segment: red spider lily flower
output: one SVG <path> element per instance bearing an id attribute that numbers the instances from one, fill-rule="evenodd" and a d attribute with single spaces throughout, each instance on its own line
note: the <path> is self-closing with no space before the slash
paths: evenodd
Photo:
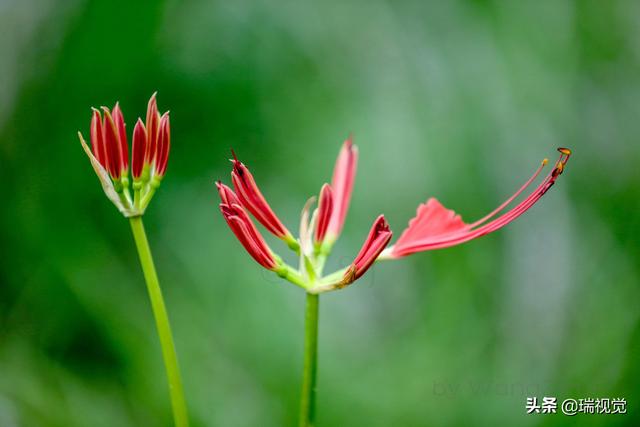
<path id="1" fill-rule="evenodd" d="M 333 210 L 333 196 L 331 188 L 328 184 L 324 184 L 321 190 L 318 205 L 317 224 L 315 230 L 314 240 L 316 245 L 320 245 L 325 238 Z"/>
<path id="2" fill-rule="evenodd" d="M 134 128 L 132 140 L 131 171 L 135 196 L 132 198 L 129 191 L 129 151 L 124 116 L 118 102 L 112 110 L 102 106 L 102 114 L 98 109 L 93 109 L 90 131 L 91 150 L 79 132 L 79 137 L 82 145 L 90 160 L 107 196 L 125 216 L 137 216 L 143 213 L 166 171 L 170 146 L 170 128 L 168 111 L 161 117 L 157 110 L 155 93 L 150 100 L 147 115 L 149 124 L 145 126 L 139 118 Z M 151 134 L 148 129 L 155 130 Z"/>
<path id="3" fill-rule="evenodd" d="M 382 254 L 382 258 L 397 258 L 423 251 L 444 248 L 460 244 L 493 232 L 512 222 L 535 204 L 555 182 L 562 173 L 571 154 L 570 150 L 566 148 L 559 148 L 560 156 L 553 169 L 533 192 L 518 204 L 492 221 L 487 222 L 501 212 L 533 182 L 547 163 L 546 159 L 524 185 L 496 209 L 483 218 L 471 224 L 467 224 L 452 210 L 447 209 L 434 198 L 430 198 L 426 203 L 419 205 L 416 216 L 411 221 L 396 243 Z"/>
<path id="4" fill-rule="evenodd" d="M 260 191 L 249 169 L 241 162 L 237 158 L 234 152 L 232 152 L 234 157 L 231 161 L 233 161 L 232 182 L 237 195 L 243 206 L 268 230 L 276 236 L 286 242 L 292 247 L 297 248 L 298 244 L 289 231 L 275 214 Z"/>
<path id="5" fill-rule="evenodd" d="M 350 137 L 344 142 L 334 167 L 333 177 L 331 186 L 333 191 L 333 211 L 328 226 L 327 232 L 328 238 L 331 242 L 335 241 L 340 234 L 344 224 L 350 201 L 357 167 L 358 153 L 358 149 L 352 142 L 352 138 Z"/>
<path id="6" fill-rule="evenodd" d="M 514 207 L 502 213 L 505 209 L 533 183 L 547 163 L 546 159 L 518 191 L 487 216 L 471 224 L 466 224 L 458 214 L 442 206 L 434 197 L 419 206 L 417 214 L 395 244 L 387 248 L 392 235 L 384 216 L 378 217 L 355 260 L 348 267 L 323 276 L 326 259 L 343 225 L 353 186 L 358 154 L 357 148 L 349 138 L 342 147 L 335 166 L 332 185 L 324 184 L 321 190 L 318 207 L 310 218 L 309 212 L 315 198 L 309 199 L 301 214 L 299 245 L 294 248 L 299 256 L 299 270 L 289 266 L 270 250 L 265 252 L 262 238 L 247 225 L 241 231 L 236 223 L 234 232 L 243 236 L 239 238 L 257 260 L 263 264 L 266 255 L 274 257 L 278 265 L 274 272 L 305 289 L 308 293 L 317 294 L 345 287 L 361 277 L 376 260 L 397 259 L 417 252 L 457 245 L 493 232 L 513 221 L 534 205 L 549 189 L 563 172 L 572 152 L 566 148 L 559 148 L 560 156 L 552 170 L 528 196 Z M 289 232 L 275 215 L 260 192 L 249 170 L 236 158 L 234 152 L 232 179 L 236 191 L 220 183 L 216 183 L 223 205 L 243 207 L 253 214 L 256 219 L 277 236 L 290 236 Z M 225 218 L 229 216 L 229 211 L 223 211 Z M 247 223 L 247 218 L 241 217 L 242 223 Z"/>
<path id="7" fill-rule="evenodd" d="M 220 209 L 227 223 L 240 242 L 246 250 L 259 264 L 268 269 L 274 271 L 278 269 L 278 263 L 272 252 L 243 208 L 237 204 L 232 204 L 220 203 Z"/>

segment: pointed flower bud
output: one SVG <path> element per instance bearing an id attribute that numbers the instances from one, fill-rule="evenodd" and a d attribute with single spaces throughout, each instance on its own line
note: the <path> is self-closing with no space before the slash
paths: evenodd
<path id="1" fill-rule="evenodd" d="M 160 119 L 156 155 L 154 164 L 155 166 L 155 172 L 158 177 L 163 177 L 165 173 L 170 149 L 170 129 L 169 112 L 165 112 Z"/>
<path id="2" fill-rule="evenodd" d="M 326 234 L 333 210 L 333 196 L 331 188 L 328 184 L 324 184 L 321 189 L 318 206 L 317 224 L 315 230 L 314 240 L 316 245 L 320 245 L 323 241 Z"/>
<path id="3" fill-rule="evenodd" d="M 144 164 L 145 155 L 147 144 L 147 133 L 144 125 L 141 119 L 138 119 L 134 128 L 132 143 L 132 174 L 134 181 L 140 180 Z"/>
<path id="4" fill-rule="evenodd" d="M 102 126 L 102 117 L 99 111 L 93 108 L 93 113 L 91 123 L 90 134 L 91 144 L 94 156 L 102 166 L 103 168 L 107 169 L 107 162 L 106 147 L 104 142 L 104 138 Z"/>
<path id="5" fill-rule="evenodd" d="M 351 265 L 347 270 L 343 278 L 343 285 L 347 285 L 360 278 L 369 268 L 373 264 L 380 254 L 388 244 L 392 236 L 389 226 L 383 215 L 380 215 L 374 222 L 369 234 L 360 251 Z"/>
<path id="6" fill-rule="evenodd" d="M 93 109 L 90 129 L 91 149 L 79 132 L 79 137 L 84 150 L 88 156 L 107 196 L 126 217 L 142 215 L 166 171 L 170 146 L 170 128 L 168 112 L 160 117 L 157 108 L 155 93 L 149 102 L 147 114 L 147 127 L 139 118 L 135 125 L 132 139 L 131 170 L 134 181 L 133 185 L 134 197 L 131 197 L 129 189 L 129 151 L 124 116 L 118 102 L 112 110 L 102 106 L 102 115 L 99 110 Z M 154 129 L 154 134 L 150 135 L 149 128 Z M 149 149 L 153 140 L 154 146 L 153 150 Z"/>
<path id="7" fill-rule="evenodd" d="M 333 193 L 333 210 L 327 231 L 328 239 L 332 241 L 336 240 L 342 230 L 350 203 L 357 166 L 358 154 L 357 146 L 353 145 L 351 137 L 344 142 L 335 164 L 331 186 Z"/>
<path id="8" fill-rule="evenodd" d="M 146 121 L 146 127 L 148 138 L 147 149 L 145 155 L 145 164 L 149 165 L 155 160 L 159 134 L 159 125 L 160 117 L 157 106 L 156 93 L 154 93 L 149 100 L 147 108 Z"/>
<path id="9" fill-rule="evenodd" d="M 128 160 L 129 156 L 128 151 L 128 147 L 125 123 L 123 115 L 118 102 L 116 104 L 112 113 L 113 120 L 117 131 L 118 140 L 119 144 L 119 152 L 122 174 L 127 174 L 128 168 Z"/>
<path id="10" fill-rule="evenodd" d="M 222 203 L 229 205 L 238 204 L 236 205 L 241 205 L 241 203 L 236 195 L 231 188 L 224 184 L 220 181 L 217 181 L 216 184 Z"/>
<path id="11" fill-rule="evenodd" d="M 276 236 L 285 241 L 292 247 L 298 247 L 297 243 L 289 231 L 283 224 L 275 214 L 260 191 L 252 175 L 246 166 L 237 159 L 234 152 L 232 178 L 232 182 L 237 195 L 243 206 L 268 230 Z"/>
<path id="12" fill-rule="evenodd" d="M 528 196 L 514 207 L 493 220 L 489 221 L 501 212 L 526 189 L 531 185 L 547 163 L 546 158 L 532 176 L 526 181 L 522 187 L 497 208 L 485 217 L 471 224 L 466 223 L 452 210 L 446 209 L 436 198 L 430 198 L 426 203 L 419 206 L 416 214 L 395 244 L 389 248 L 382 254 L 382 258 L 398 258 L 422 251 L 444 248 L 458 245 L 493 232 L 503 227 L 513 221 L 533 206 L 548 190 L 562 173 L 571 154 L 570 150 L 566 148 L 559 148 L 560 156 L 551 172 L 546 176 L 537 188 Z"/>
<path id="13" fill-rule="evenodd" d="M 106 148 L 107 162 L 107 168 L 113 180 L 119 180 L 122 174 L 126 172 L 124 157 L 121 144 L 120 134 L 113 119 L 112 115 L 108 108 L 102 107 L 104 115 L 103 128 L 103 136 Z"/>
<path id="14" fill-rule="evenodd" d="M 267 269 L 274 271 L 278 269 L 278 263 L 272 252 L 243 208 L 237 204 L 230 204 L 220 203 L 220 209 L 224 218 L 232 231 L 249 254 L 261 265 Z"/>

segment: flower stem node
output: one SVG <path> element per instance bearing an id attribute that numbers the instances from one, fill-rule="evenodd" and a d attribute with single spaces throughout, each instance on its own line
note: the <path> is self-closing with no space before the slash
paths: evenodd
<path id="1" fill-rule="evenodd" d="M 168 111 L 161 116 L 157 110 L 156 97 L 154 92 L 148 104 L 146 125 L 139 118 L 133 130 L 131 157 L 131 170 L 132 182 L 129 177 L 129 149 L 123 113 L 118 103 L 110 110 L 104 106 L 100 110 L 93 108 L 90 130 L 91 149 L 78 131 L 80 141 L 102 185 L 104 192 L 125 217 L 134 217 L 142 215 L 165 174 L 170 147 L 170 127 Z M 132 199 L 129 192 L 130 182 L 135 193 Z"/>

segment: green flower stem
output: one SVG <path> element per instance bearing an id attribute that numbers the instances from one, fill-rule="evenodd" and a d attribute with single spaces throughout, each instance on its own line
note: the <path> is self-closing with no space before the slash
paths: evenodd
<path id="1" fill-rule="evenodd" d="M 171 330 L 167 313 L 146 235 L 141 216 L 130 217 L 130 222 L 146 283 L 156 323 L 157 330 L 162 350 L 168 382 L 175 426 L 180 427 L 188 427 L 189 423 L 181 378 Z"/>
<path id="2" fill-rule="evenodd" d="M 312 427 L 315 423 L 315 403 L 316 385 L 317 363 L 318 325 L 318 318 L 319 296 L 315 294 L 306 293 L 306 300 L 305 327 L 304 354 L 303 373 L 300 412 L 299 427 Z"/>

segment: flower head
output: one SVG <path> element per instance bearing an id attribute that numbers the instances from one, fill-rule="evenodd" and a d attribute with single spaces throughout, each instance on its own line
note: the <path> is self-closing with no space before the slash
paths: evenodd
<path id="1" fill-rule="evenodd" d="M 220 205 L 223 216 L 234 233 L 251 256 L 263 266 L 283 277 L 313 293 L 322 292 L 345 287 L 361 277 L 371 266 L 388 243 L 392 235 L 384 216 L 379 216 L 372 228 L 358 255 L 348 267 L 326 276 L 322 275 L 325 261 L 343 226 L 352 191 L 357 161 L 357 149 L 350 137 L 343 145 L 337 159 L 331 186 L 325 183 L 321 189 L 317 208 L 310 214 L 315 201 L 315 196 L 308 200 L 301 214 L 299 239 L 295 239 L 289 230 L 275 214 L 258 187 L 253 176 L 247 167 L 233 153 L 231 178 L 235 191 L 218 181 L 216 185 L 221 201 Z M 300 269 L 295 269 L 287 264 L 269 248 L 247 215 L 245 209 L 253 215 L 257 221 L 273 234 L 286 242 L 290 248 L 297 252 L 300 262 Z"/>
<path id="2" fill-rule="evenodd" d="M 560 156 L 552 170 L 530 194 L 514 207 L 491 221 L 489 221 L 501 212 L 515 199 L 532 184 L 547 163 L 546 158 L 540 166 L 521 188 L 493 211 L 476 222 L 469 224 L 465 223 L 453 210 L 446 209 L 437 199 L 431 198 L 424 204 L 419 205 L 416 216 L 409 222 L 409 226 L 404 230 L 397 242 L 383 253 L 382 258 L 398 258 L 422 251 L 444 248 L 457 245 L 493 232 L 503 227 L 516 219 L 534 205 L 548 190 L 562 173 L 571 154 L 570 150 L 566 148 L 559 148 Z"/>
<path id="3" fill-rule="evenodd" d="M 157 113 L 155 94 L 151 97 L 147 114 L 147 127 L 139 118 L 134 127 L 132 140 L 131 171 L 134 195 L 131 197 L 129 174 L 129 150 L 124 116 L 118 102 L 112 110 L 101 106 L 102 114 L 98 109 L 93 109 L 90 130 L 91 149 L 86 143 L 81 133 L 78 133 L 82 145 L 91 162 L 107 196 L 126 217 L 142 215 L 150 200 L 165 174 L 170 146 L 170 129 L 168 112 L 161 116 Z"/>
<path id="4" fill-rule="evenodd" d="M 353 187 L 358 154 L 357 148 L 349 138 L 343 145 L 338 156 L 331 185 L 325 183 L 321 190 L 317 208 L 309 215 L 315 202 L 315 196 L 308 200 L 302 211 L 299 237 L 297 242 L 275 214 L 258 188 L 250 172 L 234 155 L 232 177 L 235 191 L 220 182 L 216 183 L 221 200 L 221 210 L 231 229 L 254 259 L 262 265 L 303 288 L 309 293 L 320 293 L 344 288 L 362 277 L 377 260 L 395 259 L 421 251 L 457 245 L 497 230 L 514 220 L 536 203 L 556 181 L 562 173 L 571 154 L 571 150 L 564 148 L 559 149 L 561 154 L 552 170 L 528 196 L 514 207 L 499 216 L 503 210 L 532 184 L 546 164 L 546 159 L 529 180 L 513 195 L 491 213 L 478 221 L 467 225 L 453 210 L 447 209 L 434 198 L 419 206 L 416 216 L 394 245 L 386 248 L 393 235 L 383 215 L 378 216 L 355 259 L 347 267 L 323 276 L 325 262 L 343 226 Z M 292 240 L 300 244 L 288 246 L 299 255 L 299 268 L 295 269 L 287 264 L 268 247 L 253 225 L 244 209 L 248 210 L 265 228 L 288 243 Z"/>

